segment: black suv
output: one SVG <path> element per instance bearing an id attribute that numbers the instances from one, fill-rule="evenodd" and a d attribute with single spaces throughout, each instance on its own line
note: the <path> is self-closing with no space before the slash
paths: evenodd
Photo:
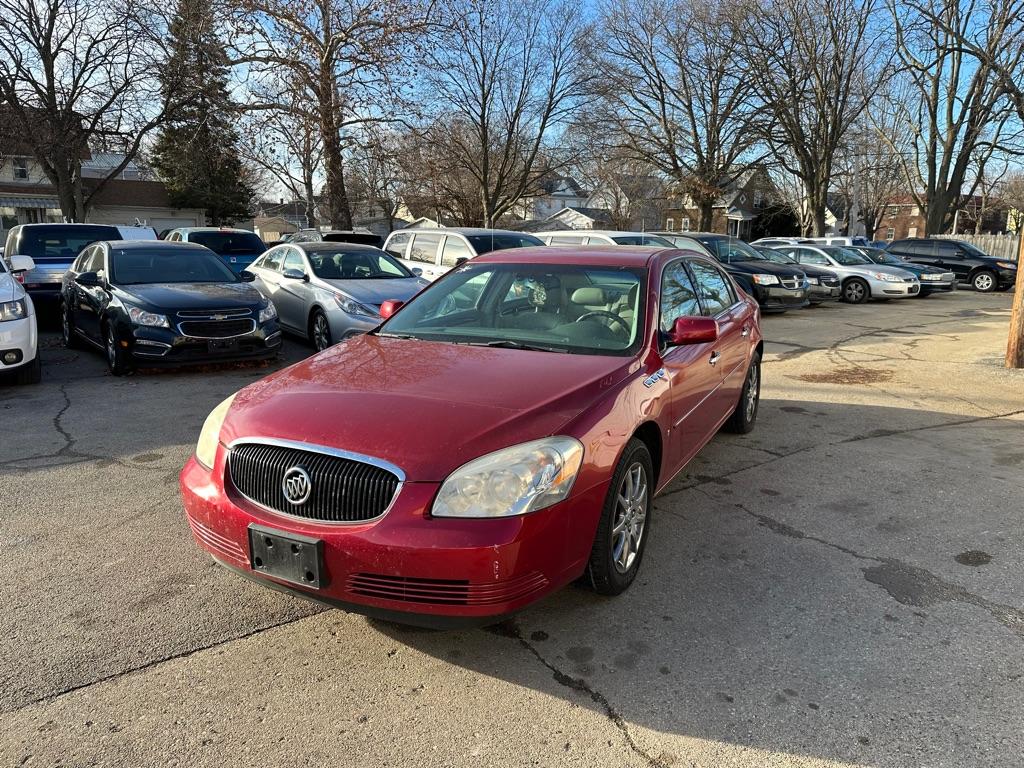
<path id="1" fill-rule="evenodd" d="M 969 283 L 976 291 L 989 292 L 997 290 L 1007 290 L 1015 284 L 1018 265 L 1011 261 L 990 256 L 971 244 L 963 241 L 926 238 L 914 238 L 893 241 L 885 249 L 913 263 L 935 266 L 954 273 L 959 281 Z"/>

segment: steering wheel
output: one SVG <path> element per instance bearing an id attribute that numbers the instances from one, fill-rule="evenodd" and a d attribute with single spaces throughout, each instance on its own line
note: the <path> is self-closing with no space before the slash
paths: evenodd
<path id="1" fill-rule="evenodd" d="M 585 313 L 575 320 L 576 324 L 592 317 L 605 317 L 614 321 L 620 324 L 626 333 L 630 333 L 630 327 L 627 322 L 617 315 L 611 312 L 603 310 L 598 310 Z"/>

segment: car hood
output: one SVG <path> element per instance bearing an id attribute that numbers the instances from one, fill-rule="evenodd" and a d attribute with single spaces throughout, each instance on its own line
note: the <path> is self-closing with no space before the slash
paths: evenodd
<path id="1" fill-rule="evenodd" d="M 908 262 L 900 265 L 876 265 L 879 266 L 886 266 L 905 271 L 918 275 L 929 273 L 942 273 L 946 271 L 938 267 L 927 265 Z"/>
<path id="2" fill-rule="evenodd" d="M 845 268 L 855 270 L 861 270 L 864 272 L 881 272 L 896 275 L 902 278 L 913 277 L 918 277 L 915 273 L 910 270 L 899 267 L 871 263 L 867 264 L 850 265 Z"/>
<path id="3" fill-rule="evenodd" d="M 179 283 L 118 285 L 118 290 L 128 301 L 162 311 L 202 309 L 212 309 L 250 308 L 262 302 L 261 294 L 250 283 L 197 283 L 191 284 Z"/>
<path id="4" fill-rule="evenodd" d="M 18 299 L 23 298 L 25 292 L 20 283 L 15 280 L 11 274 L 3 272 L 0 275 L 0 303 L 11 301 Z"/>
<path id="5" fill-rule="evenodd" d="M 369 305 L 378 306 L 388 300 L 407 301 L 430 283 L 420 278 L 397 278 L 395 279 L 342 279 L 322 280 L 323 283 L 344 293 L 358 302 Z"/>
<path id="6" fill-rule="evenodd" d="M 237 396 L 222 427 L 221 440 L 226 443 L 245 437 L 278 438 L 337 448 L 387 460 L 403 469 L 410 482 L 438 482 L 464 463 L 498 449 L 557 433 L 565 424 L 605 394 L 640 365 L 634 358 L 564 354 L 460 345 L 362 335 L 244 388 Z"/>
<path id="7" fill-rule="evenodd" d="M 787 276 L 800 275 L 803 270 L 802 265 L 795 265 L 789 266 L 770 261 L 750 260 L 752 261 L 732 261 L 724 265 L 727 270 L 749 274 L 771 274 L 782 277 Z"/>

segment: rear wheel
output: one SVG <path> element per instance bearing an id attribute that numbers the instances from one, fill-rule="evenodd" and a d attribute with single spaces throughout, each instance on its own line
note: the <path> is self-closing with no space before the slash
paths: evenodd
<path id="1" fill-rule="evenodd" d="M 645 444 L 635 437 L 628 444 L 612 478 L 592 548 L 588 569 L 591 586 L 597 593 L 605 595 L 618 595 L 627 589 L 635 578 L 641 563 L 647 540 L 647 534 L 653 491 L 653 474 L 651 456 Z"/>
<path id="2" fill-rule="evenodd" d="M 870 288 L 866 281 L 859 278 L 851 278 L 843 285 L 842 299 L 848 303 L 857 304 L 865 302 L 870 296 Z"/>
<path id="3" fill-rule="evenodd" d="M 971 285 L 976 291 L 986 293 L 995 291 L 997 287 L 998 282 L 994 273 L 986 270 L 976 272 L 971 281 Z"/>
<path id="4" fill-rule="evenodd" d="M 759 407 L 760 383 L 760 366 L 761 358 L 759 353 L 754 352 L 738 402 L 733 413 L 723 426 L 725 431 L 741 434 L 750 433 L 754 427 Z"/>
<path id="5" fill-rule="evenodd" d="M 310 338 L 318 352 L 325 350 L 332 345 L 331 331 L 327 317 L 322 310 L 317 309 L 313 312 L 310 322 Z"/>
<path id="6" fill-rule="evenodd" d="M 41 380 L 41 359 L 38 350 L 33 361 L 16 369 L 14 375 L 16 384 L 23 385 L 38 384 Z"/>
<path id="7" fill-rule="evenodd" d="M 66 301 L 62 300 L 60 306 L 62 330 L 62 343 L 65 348 L 72 349 L 80 348 L 80 345 L 71 315 L 70 309 L 67 305 Z"/>

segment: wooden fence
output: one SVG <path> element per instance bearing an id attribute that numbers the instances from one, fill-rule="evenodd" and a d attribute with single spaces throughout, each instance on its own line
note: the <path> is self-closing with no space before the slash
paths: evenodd
<path id="1" fill-rule="evenodd" d="M 987 234 L 977 235 L 971 234 L 939 235 L 935 237 L 969 242 L 988 254 L 1000 258 L 1016 261 L 1018 254 L 1018 235 L 1011 233 L 1004 234 Z"/>

